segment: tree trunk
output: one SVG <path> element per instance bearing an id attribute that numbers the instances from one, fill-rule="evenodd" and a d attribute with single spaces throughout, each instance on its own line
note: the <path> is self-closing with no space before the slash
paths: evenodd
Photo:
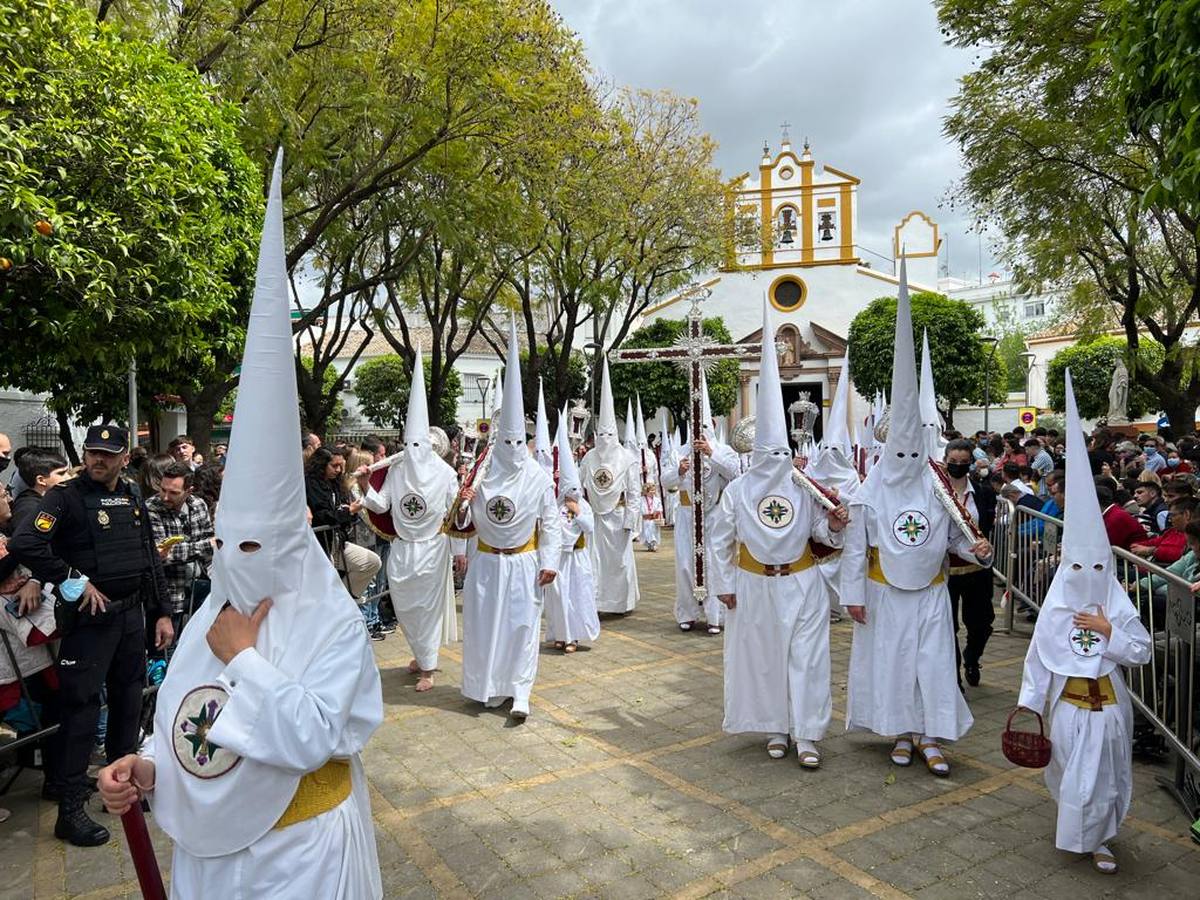
<path id="1" fill-rule="evenodd" d="M 1197 405 L 1196 399 L 1181 391 L 1169 404 L 1165 404 L 1163 409 L 1170 423 L 1170 431 L 1175 439 L 1192 434 L 1195 427 L 1195 417 Z"/>
<path id="2" fill-rule="evenodd" d="M 66 413 L 62 411 L 56 411 L 56 417 L 59 429 L 59 436 L 64 448 L 65 453 L 71 466 L 76 466 L 80 464 L 80 459 L 74 443 L 70 425 L 70 421 Z"/>
<path id="3" fill-rule="evenodd" d="M 210 446 L 214 420 L 222 403 L 234 384 L 231 379 L 207 385 L 195 393 L 186 393 L 181 396 L 187 410 L 187 433 L 193 439 L 196 450 L 208 458 L 211 450 Z"/>

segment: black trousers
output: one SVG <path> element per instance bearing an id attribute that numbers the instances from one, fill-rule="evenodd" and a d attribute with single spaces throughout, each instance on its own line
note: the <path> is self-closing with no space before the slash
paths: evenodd
<path id="1" fill-rule="evenodd" d="M 61 748 L 61 782 L 68 791 L 84 787 L 92 747 L 96 737 L 101 687 L 107 687 L 108 719 L 105 751 L 109 763 L 136 750 L 143 691 L 146 678 L 145 623 L 140 603 L 124 609 L 112 609 L 95 616 L 82 614 L 60 644 L 58 668 L 60 684 Z"/>
<path id="2" fill-rule="evenodd" d="M 948 589 L 951 600 L 955 626 L 956 644 L 956 660 L 959 665 L 978 665 L 992 631 L 995 614 L 993 604 L 993 578 L 990 568 L 981 571 L 949 576 Z M 966 631 L 965 645 L 960 648 L 958 638 L 960 608 L 962 622 Z"/>

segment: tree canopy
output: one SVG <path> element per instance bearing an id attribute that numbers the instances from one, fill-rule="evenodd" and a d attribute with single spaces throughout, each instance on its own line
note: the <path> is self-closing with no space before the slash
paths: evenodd
<path id="1" fill-rule="evenodd" d="M 1150 389 L 1173 422 L 1192 422 L 1200 397 L 1200 357 L 1186 330 L 1200 312 L 1200 244 L 1196 191 L 1179 191 L 1196 159 L 1186 148 L 1196 146 L 1195 103 L 1188 110 L 1187 99 L 1195 84 L 1195 2 L 1084 0 L 997 3 L 990 0 L 936 0 L 939 19 L 948 43 L 980 51 L 979 65 L 962 78 L 944 131 L 960 145 L 966 173 L 954 196 L 1005 238 L 1004 256 L 1019 283 L 1030 290 L 1056 286 L 1067 294 L 1062 312 L 1084 340 L 1119 327 L 1130 348 L 1152 339 L 1164 350 L 1161 365 L 1148 369 L 1137 351 L 1130 356 L 1131 382 Z M 1177 33 L 1170 30 L 1188 10 L 1193 18 Z"/>
<path id="2" fill-rule="evenodd" d="M 991 402 L 1003 401 L 1008 384 L 1003 358 L 985 349 L 979 337 L 984 324 L 983 315 L 967 303 L 930 292 L 920 292 L 911 296 L 914 342 L 919 357 L 923 330 L 928 330 L 933 374 L 940 408 L 945 414 L 948 425 L 952 424 L 954 409 L 964 402 L 982 404 L 985 399 L 985 388 L 990 387 Z M 885 296 L 873 301 L 853 319 L 849 332 L 851 377 L 858 392 L 868 399 L 881 390 L 890 395 L 897 308 L 897 297 Z M 989 357 L 991 361 L 990 385 L 984 382 Z"/>
<path id="3" fill-rule="evenodd" d="M 363 414 L 375 425 L 385 428 L 401 428 L 406 415 L 410 394 L 410 378 L 411 366 L 399 354 L 386 354 L 363 361 L 355 368 L 353 374 L 353 389 Z M 436 395 L 429 393 L 427 399 L 430 423 L 444 428 L 457 424 L 457 405 L 462 393 L 461 381 L 456 370 L 450 369 L 444 381 L 443 389 Z M 428 386 L 432 366 L 429 358 L 423 358 L 423 372 Z"/>
<path id="4" fill-rule="evenodd" d="M 0 327 L 9 335 L 35 335 L 37 339 L 8 341 L 0 363 L 0 381 L 29 390 L 51 392 L 55 409 L 81 413 L 85 419 L 123 410 L 123 377 L 132 359 L 139 359 L 143 380 L 165 394 L 178 380 L 173 373 L 203 367 L 224 344 L 241 339 L 235 310 L 247 303 L 262 209 L 260 176 L 241 146 L 237 110 L 217 101 L 199 76 L 156 45 L 121 38 L 112 27 L 97 25 L 85 9 L 65 0 L 0 0 L 0 95 L 9 99 L 0 118 Z"/>
<path id="5" fill-rule="evenodd" d="M 627 401 L 640 396 L 643 410 L 648 416 L 660 407 L 665 407 L 677 423 L 690 418 L 690 399 L 688 378 L 682 369 L 673 362 L 631 363 L 610 363 L 613 396 L 619 425 L 623 423 Z M 711 406 L 714 416 L 727 415 L 737 401 L 739 362 L 731 359 L 718 362 L 708 374 L 707 381 Z M 685 334 L 687 325 L 685 320 L 659 319 L 634 331 L 622 345 L 622 349 L 669 347 Z M 703 320 L 703 333 L 717 342 L 727 344 L 733 339 L 720 316 Z"/>
<path id="6" fill-rule="evenodd" d="M 1125 359 L 1128 369 L 1128 349 L 1124 339 L 1114 336 L 1103 336 L 1098 338 L 1066 347 L 1056 353 L 1047 366 L 1047 388 L 1050 405 L 1057 412 L 1065 412 L 1065 384 L 1064 371 L 1070 367 L 1076 400 L 1081 418 L 1096 419 L 1106 416 L 1109 406 L 1109 391 L 1113 372 L 1119 360 Z M 1157 397 L 1146 388 L 1131 383 L 1128 398 L 1127 416 L 1134 417 L 1158 410 Z M 1161 364 L 1163 354 L 1161 346 L 1146 340 L 1138 349 L 1143 366 L 1150 367 Z"/>

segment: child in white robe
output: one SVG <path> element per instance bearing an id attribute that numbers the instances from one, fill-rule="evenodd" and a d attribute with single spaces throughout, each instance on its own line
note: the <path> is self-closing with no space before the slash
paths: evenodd
<path id="1" fill-rule="evenodd" d="M 642 510 L 641 540 L 646 549 L 652 552 L 656 552 L 660 541 L 660 528 L 662 521 L 662 505 L 657 486 L 654 482 L 648 482 L 643 485 L 641 506 Z"/>
<path id="2" fill-rule="evenodd" d="M 1094 867 L 1104 874 L 1114 874 L 1119 866 L 1107 844 L 1115 835 L 1130 806 L 1132 787 L 1132 705 L 1118 666 L 1137 666 L 1150 661 L 1152 642 L 1136 611 L 1112 571 L 1112 555 L 1092 480 L 1068 369 L 1066 376 L 1067 444 L 1066 495 L 1060 564 L 1046 595 L 1026 657 L 1019 706 L 1040 713 L 1049 705 L 1052 757 L 1045 774 L 1046 784 L 1058 806 L 1055 844 L 1060 850 L 1092 854 Z"/>

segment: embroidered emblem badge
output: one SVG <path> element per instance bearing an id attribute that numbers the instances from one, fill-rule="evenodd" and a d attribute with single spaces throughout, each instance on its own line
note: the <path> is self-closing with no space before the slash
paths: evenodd
<path id="1" fill-rule="evenodd" d="M 759 520 L 766 526 L 773 529 L 780 529 L 791 525 L 794 519 L 794 508 L 792 502 L 787 498 L 776 495 L 770 495 L 761 499 L 757 505 L 757 512 Z"/>
<path id="2" fill-rule="evenodd" d="M 1105 640 L 1103 635 L 1089 629 L 1076 627 L 1070 631 L 1069 642 L 1071 649 L 1076 655 L 1087 658 L 1098 656 L 1103 652 Z"/>
<path id="3" fill-rule="evenodd" d="M 34 525 L 35 529 L 41 532 L 46 533 L 52 529 L 56 522 L 56 517 L 46 512 L 39 512 L 34 521 Z"/>
<path id="4" fill-rule="evenodd" d="M 425 500 L 419 495 L 414 493 L 410 493 L 401 498 L 399 505 L 403 517 L 409 520 L 416 520 L 421 518 L 425 514 L 427 507 Z"/>
<path id="5" fill-rule="evenodd" d="M 599 466 L 594 473 L 593 479 L 597 487 L 601 489 L 606 489 L 614 483 L 614 476 L 611 470 L 605 466 Z"/>
<path id="6" fill-rule="evenodd" d="M 515 506 L 512 501 L 503 496 L 496 496 L 487 503 L 486 511 L 489 519 L 496 524 L 504 524 L 511 520 L 515 514 Z"/>
<path id="7" fill-rule="evenodd" d="M 228 698 L 227 692 L 219 685 L 205 685 L 196 688 L 186 694 L 181 702 L 173 723 L 171 739 L 175 755 L 181 766 L 188 773 L 203 779 L 217 778 L 231 771 L 240 761 L 241 757 L 215 743 L 209 738 L 209 734 Z"/>
<path id="8" fill-rule="evenodd" d="M 894 521 L 892 532 L 896 540 L 902 545 L 908 547 L 922 546 L 928 539 L 930 532 L 930 526 L 927 518 L 923 512 L 911 510 L 902 512 Z"/>
<path id="9" fill-rule="evenodd" d="M 110 516 L 105 510 L 99 510 L 97 514 L 97 520 L 100 525 L 107 527 L 110 523 Z"/>

